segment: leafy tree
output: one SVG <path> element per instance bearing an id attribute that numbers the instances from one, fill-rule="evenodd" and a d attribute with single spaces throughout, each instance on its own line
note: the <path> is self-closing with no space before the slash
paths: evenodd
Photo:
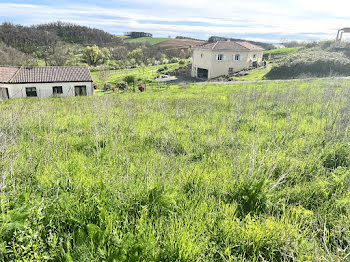
<path id="1" fill-rule="evenodd" d="M 70 58 L 71 54 L 70 55 L 70 50 L 65 46 L 67 45 L 60 44 L 54 51 L 54 52 L 47 57 L 48 63 L 49 65 L 54 66 L 62 66 L 66 65 L 66 64 Z"/>
<path id="2" fill-rule="evenodd" d="M 105 56 L 104 52 L 97 46 L 95 45 L 93 46 L 89 46 L 85 48 L 83 55 L 84 60 L 90 65 L 95 66 L 97 66 L 102 60 L 102 63 L 104 58 L 105 60 Z"/>
<path id="3" fill-rule="evenodd" d="M 130 52 L 129 51 L 127 58 L 131 60 L 131 59 L 135 59 L 135 60 L 137 64 L 141 64 L 143 61 L 143 52 L 141 48 L 138 48 L 134 50 Z"/>
<path id="4" fill-rule="evenodd" d="M 4 44 L 0 42 L 0 65 L 9 65 L 16 66 L 20 65 L 27 66 L 33 66 L 38 65 L 36 61 L 32 56 L 25 54 L 14 48 L 7 46 Z"/>
<path id="5" fill-rule="evenodd" d="M 102 62 L 103 64 L 107 62 L 107 61 L 111 56 L 110 50 L 107 48 L 102 48 L 101 51 L 102 55 L 103 55 L 101 59 L 103 60 Z"/>

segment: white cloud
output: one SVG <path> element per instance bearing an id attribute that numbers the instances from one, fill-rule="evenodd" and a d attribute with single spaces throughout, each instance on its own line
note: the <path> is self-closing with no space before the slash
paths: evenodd
<path id="1" fill-rule="evenodd" d="M 316 0 L 303 1 L 299 0 L 281 2 L 276 0 L 264 1 L 249 0 L 243 1 L 222 0 L 215 2 L 207 0 L 181 0 L 173 1 L 149 0 L 146 6 L 152 8 L 138 8 L 136 3 L 145 4 L 140 0 L 136 0 L 127 8 L 118 8 L 118 1 L 111 1 L 116 3 L 113 8 L 72 4 L 63 7 L 57 6 L 22 4 L 0 3 L 0 16 L 14 22 L 18 21 L 30 24 L 60 20 L 73 22 L 106 29 L 110 31 L 119 33 L 126 30 L 136 30 L 149 31 L 157 35 L 193 35 L 197 36 L 220 35 L 234 36 L 239 35 L 257 39 L 267 37 L 271 40 L 279 40 L 279 37 L 290 37 L 290 39 L 305 38 L 333 38 L 337 28 L 345 27 L 348 20 L 335 14 L 337 3 L 348 5 L 344 0 L 335 0 L 329 8 L 331 15 L 324 15 L 326 8 L 326 1 L 320 0 L 320 4 L 316 5 Z"/>

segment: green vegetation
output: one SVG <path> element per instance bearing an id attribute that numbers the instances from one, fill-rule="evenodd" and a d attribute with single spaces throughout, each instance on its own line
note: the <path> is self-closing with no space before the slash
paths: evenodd
<path id="1" fill-rule="evenodd" d="M 349 258 L 350 229 L 350 165 L 349 107 L 350 103 L 349 81 L 316 81 L 273 82 L 254 84 L 172 86 L 168 89 L 148 89 L 145 93 L 136 92 L 90 97 L 10 100 L 0 103 L 0 155 L 1 159 L 0 206 L 0 260 L 5 261 L 327 261 L 341 261 Z"/>
<path id="2" fill-rule="evenodd" d="M 103 64 L 106 62 L 111 55 L 109 50 L 106 48 L 102 48 L 101 50 L 98 46 L 94 45 L 95 46 L 87 46 L 84 50 L 83 57 L 84 59 L 89 65 L 97 67 L 98 63 Z"/>
<path id="3" fill-rule="evenodd" d="M 153 45 L 172 39 L 170 38 L 161 38 L 145 37 L 140 37 L 142 38 L 126 39 L 125 40 L 126 42 L 133 43 L 148 43 L 152 45 Z"/>
<path id="4" fill-rule="evenodd" d="M 112 70 L 107 72 L 107 77 L 105 77 L 106 72 L 102 71 L 96 72 L 92 72 L 92 77 L 93 75 L 94 80 L 99 86 L 103 86 L 103 83 L 107 82 L 114 85 L 118 82 L 123 81 L 123 78 L 128 75 L 135 75 L 139 82 L 153 82 L 155 77 L 161 74 L 163 74 L 181 67 L 186 67 L 189 62 L 191 61 L 187 60 L 183 60 L 186 62 L 184 64 L 176 63 L 172 63 L 164 65 L 147 66 L 130 69 Z"/>
<path id="5" fill-rule="evenodd" d="M 123 39 L 126 39 L 130 37 L 123 35 L 117 35 L 115 36 Z"/>
<path id="6" fill-rule="evenodd" d="M 301 78 L 320 77 L 343 76 L 350 76 L 350 59 L 344 54 L 340 52 L 335 52 L 331 49 L 327 48 L 322 48 L 322 46 L 317 46 L 315 47 L 301 49 L 298 51 L 283 57 L 274 61 L 274 65 L 270 72 L 266 76 L 266 78 L 273 79 L 282 79 Z"/>
<path id="7" fill-rule="evenodd" d="M 283 48 L 275 49 L 264 51 L 264 55 L 267 54 L 288 54 L 296 52 L 302 48 L 304 47 L 299 46 L 301 47 L 297 47 Z"/>
<path id="8" fill-rule="evenodd" d="M 141 38 L 132 40 L 128 39 L 123 39 L 98 29 L 62 22 L 52 22 L 54 23 L 44 24 L 33 26 L 25 26 L 8 23 L 4 23 L 0 24 L 0 65 L 33 66 L 89 66 L 94 71 L 105 70 L 105 67 L 112 70 L 136 67 L 144 65 L 154 65 L 168 63 L 169 60 L 190 58 L 190 52 L 184 52 L 180 49 L 176 50 L 166 50 L 156 45 L 151 45 L 162 40 L 151 38 L 151 44 Z"/>
<path id="9" fill-rule="evenodd" d="M 234 80 L 243 81 L 254 81 L 263 80 L 265 79 L 265 75 L 269 73 L 272 67 L 270 66 L 269 66 L 265 68 L 253 69 L 255 70 L 248 71 L 248 75 L 239 77 L 235 77 L 233 78 Z"/>
<path id="10" fill-rule="evenodd" d="M 282 61 L 287 57 L 292 55 L 294 54 L 298 54 L 299 52 L 300 51 L 304 49 L 306 47 L 300 46 L 296 47 L 292 47 L 275 49 L 265 51 L 264 50 L 263 59 L 272 63 L 278 63 Z"/>

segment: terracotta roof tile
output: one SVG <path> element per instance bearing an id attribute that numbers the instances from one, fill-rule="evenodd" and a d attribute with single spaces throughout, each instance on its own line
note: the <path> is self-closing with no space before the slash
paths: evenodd
<path id="1" fill-rule="evenodd" d="M 15 67 L 0 67 L 0 82 L 7 83 L 43 83 L 66 82 L 93 82 L 92 77 L 90 71 L 88 67 L 67 67 L 54 66 L 50 67 L 34 67 L 30 68 L 22 67 L 21 68 Z"/>
<path id="2" fill-rule="evenodd" d="M 264 51 L 264 48 L 261 47 L 248 42 L 236 42 L 240 45 L 252 51 Z"/>
<path id="3" fill-rule="evenodd" d="M 218 50 L 223 50 L 242 51 L 262 51 L 265 50 L 261 47 L 247 42 L 224 41 L 217 41 L 219 42 L 205 44 L 205 45 L 195 47 L 194 49 L 199 49 Z"/>
<path id="4" fill-rule="evenodd" d="M 10 82 L 10 81 L 18 71 L 21 68 L 19 67 L 10 67 L 0 66 L 0 83 L 6 83 Z"/>

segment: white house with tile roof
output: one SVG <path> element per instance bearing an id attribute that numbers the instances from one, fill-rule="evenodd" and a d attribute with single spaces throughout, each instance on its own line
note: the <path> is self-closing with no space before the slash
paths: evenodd
<path id="1" fill-rule="evenodd" d="M 76 96 L 86 96 L 93 95 L 94 88 L 91 73 L 88 67 L 61 67 L 57 66 L 49 67 L 18 67 L 0 66 L 0 99 L 31 97 L 48 97 L 59 96 L 63 97 Z"/>
<path id="2" fill-rule="evenodd" d="M 259 66 L 263 61 L 263 53 L 264 49 L 262 47 L 246 42 L 223 41 L 219 41 L 214 43 L 210 43 L 200 46 L 193 47 L 192 60 L 192 77 L 209 79 L 225 75 L 228 75 L 248 68 L 252 66 Z"/>

